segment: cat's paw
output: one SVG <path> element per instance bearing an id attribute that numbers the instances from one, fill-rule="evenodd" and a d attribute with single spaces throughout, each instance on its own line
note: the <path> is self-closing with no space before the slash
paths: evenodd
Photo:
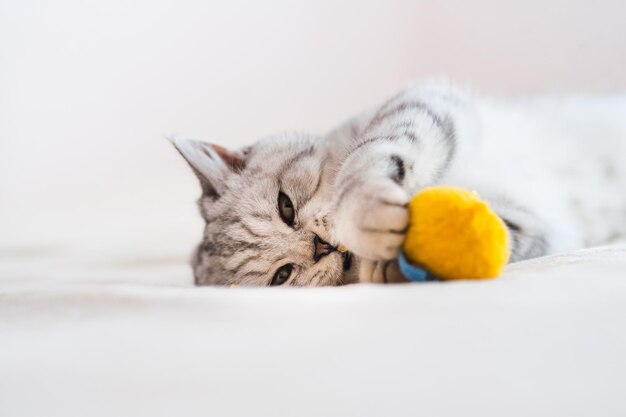
<path id="1" fill-rule="evenodd" d="M 363 182 L 339 193 L 340 199 L 335 205 L 334 226 L 336 240 L 358 256 L 364 258 L 374 260 L 381 260 L 392 259 L 398 256 L 404 239 L 409 219 L 407 206 L 409 199 L 409 195 L 393 181 L 388 179 L 382 179 L 377 181 Z"/>

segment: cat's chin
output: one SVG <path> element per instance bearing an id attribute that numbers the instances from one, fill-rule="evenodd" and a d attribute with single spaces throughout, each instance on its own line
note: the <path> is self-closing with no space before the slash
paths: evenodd
<path id="1" fill-rule="evenodd" d="M 339 251 L 336 251 L 324 257 L 320 262 L 323 265 L 319 265 L 325 270 L 325 276 L 320 280 L 314 282 L 310 282 L 309 285 L 318 286 L 339 286 L 358 282 L 358 277 L 354 254 L 347 252 L 340 253 Z"/>
<path id="2" fill-rule="evenodd" d="M 343 270 L 341 282 L 340 286 L 341 285 L 357 283 L 359 282 L 358 270 L 357 266 L 358 264 L 358 259 L 356 259 L 355 255 L 350 252 L 346 252 L 341 255 L 342 257 L 342 266 Z"/>
<path id="3" fill-rule="evenodd" d="M 352 253 L 347 251 L 341 254 L 343 260 L 342 265 L 343 271 L 345 272 L 350 270 L 352 265 L 353 257 Z"/>

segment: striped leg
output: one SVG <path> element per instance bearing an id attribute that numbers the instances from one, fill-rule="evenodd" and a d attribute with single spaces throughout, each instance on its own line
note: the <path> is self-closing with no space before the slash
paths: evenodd
<path id="1" fill-rule="evenodd" d="M 398 256 L 408 222 L 407 204 L 409 198 L 425 186 L 440 183 L 449 183 L 450 178 L 461 178 L 471 164 L 472 157 L 478 146 L 478 121 L 470 102 L 446 86 L 427 86 L 407 89 L 387 102 L 368 120 L 350 128 L 353 138 L 335 181 L 334 214 L 335 238 L 358 256 L 375 261 L 392 259 Z M 547 244 L 542 234 L 539 221 L 528 212 L 514 209 L 515 205 L 502 203 L 503 199 L 493 206 L 504 219 L 511 233 L 513 254 L 512 259 L 516 260 L 545 253 Z"/>

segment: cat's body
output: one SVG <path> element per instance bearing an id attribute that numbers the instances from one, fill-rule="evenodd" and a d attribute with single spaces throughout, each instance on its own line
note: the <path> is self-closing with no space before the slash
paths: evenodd
<path id="1" fill-rule="evenodd" d="M 248 148 L 233 152 L 201 142 L 175 138 L 174 144 L 193 167 L 204 186 L 199 208 L 206 222 L 203 241 L 196 251 L 193 263 L 197 284 L 292 285 L 332 285 L 360 281 L 394 281 L 398 278 L 393 259 L 397 256 L 408 221 L 406 202 L 423 187 L 436 184 L 456 185 L 475 190 L 494 207 L 510 229 L 512 261 L 603 242 L 626 233 L 626 101 L 622 99 L 552 101 L 548 100 L 504 104 L 468 98 L 443 84 L 431 84 L 407 89 L 373 111 L 362 114 L 322 137 L 289 133 L 265 139 Z M 350 252 L 344 255 L 335 249 L 342 243 Z"/>

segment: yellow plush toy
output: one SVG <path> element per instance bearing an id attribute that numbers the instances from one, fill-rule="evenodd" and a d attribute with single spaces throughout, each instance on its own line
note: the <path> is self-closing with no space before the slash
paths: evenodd
<path id="1" fill-rule="evenodd" d="M 492 211 L 488 204 L 480 199 L 477 193 L 458 188 L 438 186 L 424 189 L 413 198 L 409 204 L 410 222 L 399 263 L 400 269 L 409 280 L 420 281 L 435 279 L 451 280 L 456 279 L 477 279 L 498 277 L 509 258 L 509 238 L 506 226 L 500 217 Z"/>

